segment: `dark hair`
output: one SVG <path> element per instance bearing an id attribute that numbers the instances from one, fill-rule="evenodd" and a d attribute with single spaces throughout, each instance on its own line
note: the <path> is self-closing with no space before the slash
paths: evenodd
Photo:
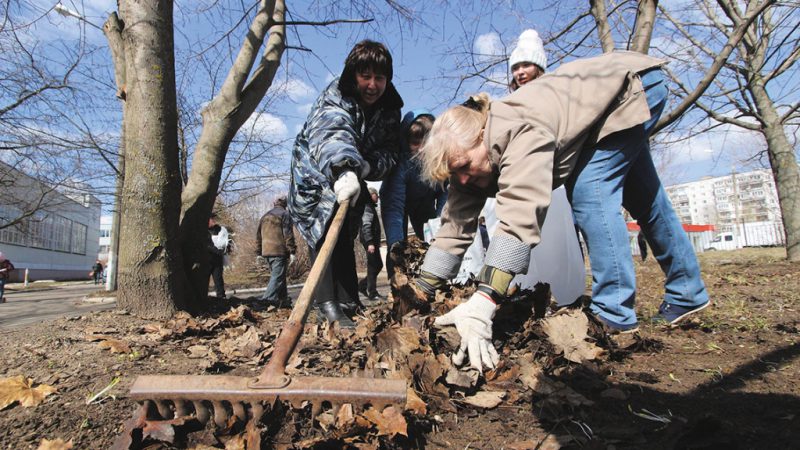
<path id="1" fill-rule="evenodd" d="M 391 82 L 393 75 L 393 64 L 391 55 L 388 49 L 381 43 L 369 40 L 363 40 L 355 45 L 349 54 L 345 61 L 345 66 L 342 72 L 339 82 L 339 89 L 344 96 L 357 97 L 358 95 L 356 88 L 356 74 L 363 71 L 370 69 L 376 73 L 387 76 L 387 82 Z"/>
<path id="2" fill-rule="evenodd" d="M 418 141 L 423 140 L 430 131 L 433 125 L 434 121 L 433 117 L 429 115 L 421 115 L 414 120 L 409 127 L 408 132 L 408 141 Z"/>

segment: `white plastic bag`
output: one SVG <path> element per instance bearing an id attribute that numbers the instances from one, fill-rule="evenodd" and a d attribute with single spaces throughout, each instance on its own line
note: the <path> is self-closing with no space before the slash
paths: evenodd
<path id="1" fill-rule="evenodd" d="M 539 282 L 549 283 L 558 304 L 563 305 L 572 303 L 585 292 L 586 275 L 584 262 L 574 225 L 571 207 L 568 202 L 565 189 L 560 187 L 552 192 L 552 200 L 542 230 L 541 242 L 531 251 L 528 273 L 517 275 L 512 281 L 511 285 L 518 284 L 524 289 L 532 289 Z M 485 255 L 480 239 L 480 233 L 476 233 L 476 238 L 467 250 L 455 280 L 459 282 L 466 281 L 470 274 L 477 274 L 482 268 Z M 498 222 L 495 211 L 495 199 L 489 198 L 481 213 L 485 218 L 487 228 L 490 238 L 494 233 Z M 425 240 L 429 242 L 434 237 L 440 226 L 440 219 L 433 219 L 426 224 Z"/>

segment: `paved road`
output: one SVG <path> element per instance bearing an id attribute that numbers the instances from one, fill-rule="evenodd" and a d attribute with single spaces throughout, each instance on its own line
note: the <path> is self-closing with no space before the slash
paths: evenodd
<path id="1" fill-rule="evenodd" d="M 55 287 L 31 292 L 6 290 L 5 295 L 7 302 L 0 305 L 0 329 L 29 324 L 65 316 L 81 315 L 93 311 L 109 309 L 115 307 L 115 302 L 101 303 L 93 303 L 83 302 L 84 296 L 99 290 L 98 286 L 88 283 L 58 285 Z"/>
<path id="2" fill-rule="evenodd" d="M 0 304 L 0 331 L 11 328 L 67 316 L 78 316 L 94 311 L 113 309 L 116 305 L 115 297 L 99 298 L 84 301 L 86 295 L 99 291 L 99 287 L 88 282 L 83 283 L 59 283 L 50 288 L 33 291 L 5 291 L 6 303 Z M 257 289 L 229 290 L 226 294 L 240 297 L 259 296 L 263 293 L 264 288 Z M 378 278 L 378 287 L 380 292 L 387 293 L 389 289 L 385 276 L 382 272 Z M 298 297 L 302 284 L 289 286 L 289 295 L 294 298 Z"/>

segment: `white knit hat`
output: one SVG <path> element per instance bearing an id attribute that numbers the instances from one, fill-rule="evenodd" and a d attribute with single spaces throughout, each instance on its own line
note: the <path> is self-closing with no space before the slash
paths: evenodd
<path id="1" fill-rule="evenodd" d="M 547 65 L 547 56 L 543 47 L 543 43 L 537 32 L 532 29 L 526 29 L 521 34 L 518 40 L 517 45 L 512 52 L 509 58 L 509 69 L 513 68 L 516 64 L 523 62 L 530 62 L 538 66 L 544 71 Z"/>

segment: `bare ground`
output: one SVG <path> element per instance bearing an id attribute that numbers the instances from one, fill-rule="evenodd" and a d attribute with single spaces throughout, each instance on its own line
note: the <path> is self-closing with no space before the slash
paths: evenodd
<path id="1" fill-rule="evenodd" d="M 444 378 L 452 369 L 444 356 L 450 352 L 447 334 L 430 329 L 423 315 L 402 324 L 419 329 L 422 340 L 414 343 L 398 340 L 399 326 L 391 323 L 388 304 L 371 306 L 355 333 L 336 335 L 324 325 L 308 325 L 292 372 L 341 376 L 362 375 L 405 377 L 426 406 L 405 409 L 406 428 L 401 433 L 376 419 L 339 425 L 323 420 L 312 426 L 307 412 L 277 408 L 266 416 L 259 429 L 263 448 L 597 448 L 704 449 L 797 448 L 800 441 L 800 395 L 799 378 L 800 280 L 798 265 L 783 260 L 783 249 L 758 249 L 701 254 L 701 267 L 714 305 L 681 328 L 671 330 L 648 322 L 660 303 L 663 276 L 653 259 L 637 266 L 639 284 L 638 311 L 642 325 L 639 337 L 607 337 L 590 328 L 590 340 L 605 350 L 599 357 L 576 363 L 557 353 L 541 331 L 541 320 L 519 316 L 514 308 L 532 309 L 523 301 L 498 315 L 495 332 L 503 361 L 501 368 L 466 386 Z M 124 431 L 122 425 L 137 409 L 126 393 L 136 375 L 144 374 L 226 374 L 252 376 L 270 356 L 271 344 L 289 310 L 261 310 L 248 300 L 233 299 L 206 317 L 155 323 L 118 312 L 101 312 L 77 318 L 62 319 L 2 332 L 0 339 L 0 379 L 20 375 L 56 389 L 35 408 L 14 403 L 0 411 L 0 449 L 38 448 L 44 439 L 70 441 L 78 449 L 108 448 Z M 215 435 L 210 427 L 183 438 L 180 426 L 172 443 L 148 439 L 146 448 L 209 448 L 205 446 L 241 448 L 241 427 L 228 431 L 229 436 Z M 472 406 L 467 399 L 480 391 L 503 397 L 497 405 Z M 529 376 L 533 366 L 538 367 L 539 386 L 532 385 Z M 119 382 L 87 405 L 86 402 L 118 378 Z M 410 361 L 426 361 L 428 372 L 414 365 Z M 390 354 L 389 364 L 374 349 Z"/>

